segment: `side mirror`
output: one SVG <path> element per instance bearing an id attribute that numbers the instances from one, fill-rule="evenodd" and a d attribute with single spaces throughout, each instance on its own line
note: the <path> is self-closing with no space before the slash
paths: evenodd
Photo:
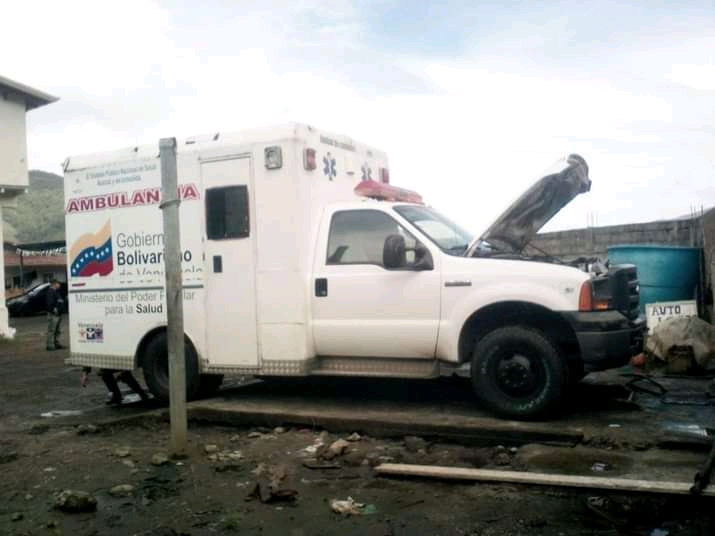
<path id="1" fill-rule="evenodd" d="M 428 249 L 422 244 L 418 242 L 415 248 L 408 248 L 414 250 L 415 256 L 414 262 L 408 263 L 406 257 L 407 250 L 404 236 L 397 234 L 386 236 L 383 249 L 383 264 L 386 269 L 399 269 L 403 268 L 418 271 L 430 270 L 434 269 L 434 264 L 432 256 Z"/>
<path id="2" fill-rule="evenodd" d="M 383 264 L 386 269 L 396 269 L 405 267 L 407 265 L 406 256 L 406 246 L 404 236 L 397 234 L 393 234 L 386 237 L 383 248 Z"/>

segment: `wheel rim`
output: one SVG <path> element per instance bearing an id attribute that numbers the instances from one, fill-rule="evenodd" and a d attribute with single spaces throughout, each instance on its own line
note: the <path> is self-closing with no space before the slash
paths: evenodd
<path id="1" fill-rule="evenodd" d="M 499 390 L 510 397 L 518 399 L 527 399 L 539 394 L 544 388 L 546 384 L 546 372 L 542 361 L 537 354 L 531 352 L 526 348 L 509 347 L 500 349 L 497 354 L 490 374 Z"/>

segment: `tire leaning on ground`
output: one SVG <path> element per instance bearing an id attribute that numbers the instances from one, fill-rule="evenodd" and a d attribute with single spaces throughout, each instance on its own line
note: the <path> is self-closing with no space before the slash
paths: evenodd
<path id="1" fill-rule="evenodd" d="M 567 366 L 554 343 L 543 332 L 528 326 L 508 326 L 493 330 L 484 336 L 475 346 L 472 358 L 471 374 L 472 384 L 475 394 L 486 407 L 500 416 L 515 419 L 526 420 L 545 416 L 553 410 L 562 399 L 567 389 L 568 375 Z"/>
<path id="2" fill-rule="evenodd" d="M 153 337 L 146 348 L 142 365 L 145 382 L 148 388 L 154 397 L 164 402 L 168 402 L 170 390 L 168 367 L 168 342 L 166 332 L 161 332 Z M 196 353 L 189 341 L 185 338 L 186 400 L 191 400 L 196 397 L 200 384 L 200 378 L 198 360 Z"/>

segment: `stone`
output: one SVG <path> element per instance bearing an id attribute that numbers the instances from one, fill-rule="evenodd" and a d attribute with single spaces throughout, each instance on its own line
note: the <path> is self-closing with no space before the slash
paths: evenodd
<path id="1" fill-rule="evenodd" d="M 229 437 L 229 441 L 231 442 L 235 442 L 239 440 L 240 440 L 240 436 L 238 434 L 234 434 Z"/>
<path id="2" fill-rule="evenodd" d="M 329 446 L 326 454 L 330 454 L 332 458 L 339 456 L 345 453 L 348 449 L 350 445 L 346 440 L 342 439 L 338 439 Z"/>
<path id="3" fill-rule="evenodd" d="M 133 495 L 135 489 L 133 485 L 127 484 L 120 484 L 122 485 L 117 485 L 111 488 L 109 492 L 112 496 L 119 497 L 127 497 Z"/>
<path id="4" fill-rule="evenodd" d="M 204 446 L 204 451 L 209 454 L 218 452 L 219 449 L 217 445 L 212 444 L 208 444 Z"/>
<path id="5" fill-rule="evenodd" d="M 225 456 L 228 460 L 233 461 L 237 461 L 242 459 L 243 458 L 243 454 L 239 451 L 231 451 L 233 452 L 228 452 Z"/>
<path id="6" fill-rule="evenodd" d="M 11 520 L 12 522 L 16 522 L 21 521 L 24 517 L 25 516 L 21 513 L 17 512 L 11 515 Z"/>
<path id="7" fill-rule="evenodd" d="M 152 465 L 159 466 L 167 464 L 169 460 L 168 456 L 162 453 L 158 453 L 153 455 L 151 461 Z"/>
<path id="8" fill-rule="evenodd" d="M 360 434 L 356 433 L 354 433 L 349 436 L 346 439 L 351 442 L 356 442 L 361 440 L 361 438 Z"/>
<path id="9" fill-rule="evenodd" d="M 248 434 L 248 438 L 251 439 L 255 439 L 260 438 L 264 435 L 262 433 L 258 432 L 252 432 Z"/>
<path id="10" fill-rule="evenodd" d="M 426 450 L 428 445 L 426 441 L 420 437 L 412 436 L 408 436 L 404 438 L 405 448 L 410 452 L 415 453 L 422 449 Z"/>
<path id="11" fill-rule="evenodd" d="M 55 508 L 65 512 L 71 513 L 90 512 L 96 511 L 97 506 L 97 502 L 96 498 L 87 492 L 67 489 L 60 492 L 56 495 L 54 504 Z"/>
<path id="12" fill-rule="evenodd" d="M 127 447 L 120 447 L 114 451 L 115 456 L 123 458 L 126 457 L 130 456 L 130 449 Z"/>
<path id="13" fill-rule="evenodd" d="M 132 469 L 135 467 L 135 463 L 131 460 L 123 460 L 122 463 L 129 468 Z"/>
<path id="14" fill-rule="evenodd" d="M 279 426 L 279 427 L 274 428 L 273 432 L 276 434 L 282 434 L 286 432 L 286 429 L 283 427 Z"/>
<path id="15" fill-rule="evenodd" d="M 507 452 L 499 452 L 495 455 L 494 459 L 494 463 L 497 465 L 502 466 L 510 465 L 511 463 L 511 458 Z"/>
<path id="16" fill-rule="evenodd" d="M 97 426 L 90 424 L 82 424 L 77 427 L 77 434 L 79 435 L 92 434 L 97 432 L 98 430 Z"/>

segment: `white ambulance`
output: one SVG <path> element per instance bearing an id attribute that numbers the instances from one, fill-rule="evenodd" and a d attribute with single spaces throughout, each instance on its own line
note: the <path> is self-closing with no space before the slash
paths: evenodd
<path id="1" fill-rule="evenodd" d="M 227 373 L 262 377 L 314 375 L 415 378 L 434 378 L 466 371 L 471 377 L 476 395 L 486 407 L 507 418 L 531 418 L 556 408 L 570 386 L 588 372 L 621 366 L 641 350 L 644 321 L 639 311 L 637 274 L 633 266 L 616 267 L 600 277 L 546 258 L 526 257 L 523 249 L 543 225 L 576 196 L 591 189 L 587 164 L 576 154 L 564 159 L 511 206 L 485 233 L 474 237 L 422 202 L 417 193 L 390 185 L 387 154 L 350 138 L 299 124 L 180 140 L 177 149 L 186 342 L 187 398 L 205 396 L 216 390 Z M 142 369 L 148 388 L 158 399 L 167 400 L 169 394 L 159 144 L 68 158 L 64 164 L 66 229 L 68 256 L 70 365 L 126 370 Z"/>

